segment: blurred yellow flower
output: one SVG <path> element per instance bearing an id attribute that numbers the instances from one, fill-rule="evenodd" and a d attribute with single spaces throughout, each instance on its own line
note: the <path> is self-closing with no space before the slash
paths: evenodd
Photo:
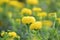
<path id="1" fill-rule="evenodd" d="M 32 10 L 32 11 L 37 12 L 39 12 L 43 10 L 40 8 L 34 7 Z"/>
<path id="2" fill-rule="evenodd" d="M 38 0 L 26 0 L 26 3 L 32 5 L 37 5 L 38 4 Z"/>
<path id="3" fill-rule="evenodd" d="M 7 14 L 9 18 L 12 18 L 12 12 L 8 12 Z"/>
<path id="4" fill-rule="evenodd" d="M 24 8 L 24 3 L 20 2 L 19 1 L 19 6 L 20 8 Z"/>
<path id="5" fill-rule="evenodd" d="M 10 5 L 15 7 L 22 8 L 24 7 L 24 4 L 22 2 L 14 1 L 10 1 L 9 4 Z"/>
<path id="6" fill-rule="evenodd" d="M 53 24 L 53 22 L 49 20 L 44 20 L 43 22 L 43 26 L 51 27 Z"/>
<path id="7" fill-rule="evenodd" d="M 40 12 L 42 13 L 38 13 L 37 16 L 42 17 L 46 17 L 47 15 L 47 13 L 45 12 Z"/>
<path id="8" fill-rule="evenodd" d="M 31 31 L 32 30 L 37 29 L 41 29 L 42 27 L 42 22 L 38 21 L 39 22 L 32 23 L 30 26 Z"/>
<path id="9" fill-rule="evenodd" d="M 17 35 L 15 32 L 9 32 L 8 34 L 9 36 L 14 38 L 18 36 Z"/>
<path id="10" fill-rule="evenodd" d="M 1 34 L 1 36 L 3 36 L 8 33 L 4 31 L 2 31 Z"/>
<path id="11" fill-rule="evenodd" d="M 50 13 L 49 12 L 48 17 L 57 17 L 57 14 L 55 13 Z"/>
<path id="12" fill-rule="evenodd" d="M 27 24 L 34 23 L 36 21 L 34 17 L 30 16 L 27 16 L 22 18 L 22 23 Z"/>
<path id="13" fill-rule="evenodd" d="M 5 33 L 6 32 L 2 31 L 1 35 L 2 37 Z"/>
<path id="14" fill-rule="evenodd" d="M 32 15 L 32 13 L 31 9 L 25 8 L 24 7 L 21 11 L 22 14 Z"/>
<path id="15" fill-rule="evenodd" d="M 0 0 L 0 4 L 7 3 L 9 3 L 10 0 Z"/>
<path id="16" fill-rule="evenodd" d="M 0 7 L 0 12 L 3 12 L 3 8 Z"/>

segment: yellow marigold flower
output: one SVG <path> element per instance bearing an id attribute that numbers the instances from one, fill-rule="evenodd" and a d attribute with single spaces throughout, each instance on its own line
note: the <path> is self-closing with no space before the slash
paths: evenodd
<path id="1" fill-rule="evenodd" d="M 14 32 L 9 32 L 8 35 L 14 38 L 18 35 Z"/>
<path id="2" fill-rule="evenodd" d="M 22 23 L 27 24 L 34 23 L 36 21 L 34 17 L 30 16 L 27 16 L 22 18 Z"/>
<path id="3" fill-rule="evenodd" d="M 8 12 L 8 15 L 11 19 L 12 17 L 12 12 Z"/>
<path id="4" fill-rule="evenodd" d="M 39 12 L 43 10 L 40 8 L 34 7 L 32 10 L 32 11 L 37 12 Z"/>
<path id="5" fill-rule="evenodd" d="M 26 3 L 32 5 L 37 5 L 38 4 L 38 0 L 26 0 Z"/>
<path id="6" fill-rule="evenodd" d="M 36 23 L 32 23 L 30 26 L 31 31 L 32 30 L 37 29 L 41 29 L 42 27 L 42 22 L 34 22 Z"/>
<path id="7" fill-rule="evenodd" d="M 21 12 L 23 14 L 25 14 L 32 15 L 32 11 L 31 10 L 27 8 L 23 8 Z"/>
<path id="8" fill-rule="evenodd" d="M 55 13 L 49 13 L 48 16 L 51 17 L 57 17 L 57 14 Z"/>
<path id="9" fill-rule="evenodd" d="M 47 13 L 45 12 L 40 12 L 42 13 L 38 13 L 37 16 L 42 17 L 46 17 L 47 15 Z"/>
<path id="10" fill-rule="evenodd" d="M 0 0 L 0 4 L 7 3 L 11 0 Z"/>
<path id="11" fill-rule="evenodd" d="M 45 20 L 44 22 L 43 20 L 43 25 L 46 26 L 51 27 L 53 24 L 53 22 L 49 20 Z"/>
<path id="12" fill-rule="evenodd" d="M 16 1 L 10 1 L 9 4 L 10 5 L 15 7 L 22 8 L 24 7 L 24 4 L 20 2 Z"/>
<path id="13" fill-rule="evenodd" d="M 56 18 L 56 19 L 59 23 L 60 25 L 60 18 Z"/>
<path id="14" fill-rule="evenodd" d="M 3 8 L 0 7 L 0 12 L 3 12 Z"/>

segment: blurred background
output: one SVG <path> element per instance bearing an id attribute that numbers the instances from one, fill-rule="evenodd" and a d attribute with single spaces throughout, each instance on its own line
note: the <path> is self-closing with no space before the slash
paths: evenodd
<path id="1" fill-rule="evenodd" d="M 39 0 L 39 3 L 41 4 L 37 5 L 45 11 L 48 12 L 57 12 L 57 14 L 60 18 L 59 14 L 60 16 L 60 0 Z M 26 4 L 26 0 L 18 0 L 18 1 L 23 3 Z"/>
<path id="2" fill-rule="evenodd" d="M 25 30 L 27 28 L 25 27 L 26 25 L 22 24 L 22 21 L 21 21 L 22 20 L 22 17 L 26 16 L 26 15 L 23 15 L 21 14 L 21 11 L 23 8 L 27 8 L 28 9 L 28 8 L 32 10 L 32 8 L 37 7 L 37 8 L 41 8 L 42 9 L 42 12 L 46 12 L 46 14 L 53 13 L 52 17 L 54 15 L 55 18 L 55 14 L 54 13 L 56 13 L 57 16 L 57 18 L 60 18 L 60 0 L 38 0 L 39 1 L 39 4 L 38 5 L 35 5 L 33 6 L 33 5 L 30 5 L 26 3 L 26 0 L 10 0 L 10 1 L 13 1 L 13 2 L 11 2 L 11 4 L 9 4 L 9 2 L 7 3 L 6 4 L 4 3 L 4 4 L 2 4 L 3 3 L 3 0 L 1 4 L 1 0 L 0 0 L 0 32 L 3 31 L 3 30 L 7 32 L 8 30 L 15 31 L 18 35 L 21 36 L 21 40 L 27 40 L 27 37 L 28 37 L 29 33 L 26 32 L 27 30 Z M 48 38 L 48 40 L 53 40 L 54 39 L 55 40 L 54 36 L 55 37 L 55 35 L 53 35 L 55 33 L 56 30 L 56 33 L 57 33 L 56 29 L 52 29 L 53 30 L 51 34 L 53 35 L 53 39 L 52 39 L 52 36 L 51 39 Z M 35 17 L 36 15 L 28 15 L 28 16 L 34 16 Z M 60 31 L 60 24 L 59 24 L 59 31 Z M 38 20 L 39 18 L 38 17 L 35 18 Z M 34 34 L 36 32 L 34 31 L 34 33 L 31 33 Z M 46 35 L 42 35 L 46 37 Z M 1 9 L 2 7 L 4 10 Z M 55 19 L 53 20 L 54 23 Z M 60 32 L 57 34 L 60 35 L 59 33 L 60 33 Z M 4 1 L 4 2 L 7 2 L 7 1 Z M 59 19 L 59 22 L 60 22 L 60 19 Z M 21 4 L 19 5 L 19 3 Z M 28 10 L 26 12 L 28 12 Z M 12 13 L 11 15 L 10 13 Z M 46 19 L 48 19 L 48 17 Z M 48 35 L 50 37 L 50 35 Z M 60 40 L 59 38 L 58 40 Z M 58 24 L 55 24 L 58 25 Z M 16 1 L 14 2 L 14 1 Z M 13 16 L 11 17 L 11 16 Z M 51 20 L 49 19 L 49 20 Z M 43 34 L 45 34 L 43 33 Z M 45 39 L 43 38 L 43 39 Z M 18 2 L 18 3 L 17 2 Z M 2 4 L 2 5 L 1 5 Z M 51 16 L 50 16 L 51 17 Z M 17 20 L 16 19 L 17 19 Z M 20 20 L 19 20 L 20 19 Z M 46 33 L 46 32 L 45 32 Z M 60 37 L 60 36 L 59 36 Z M 58 37 L 57 37 L 58 38 Z"/>

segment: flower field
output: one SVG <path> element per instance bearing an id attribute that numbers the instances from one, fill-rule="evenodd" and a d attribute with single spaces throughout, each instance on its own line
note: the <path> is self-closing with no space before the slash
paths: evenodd
<path id="1" fill-rule="evenodd" d="M 60 40 L 60 0 L 0 0 L 0 40 Z"/>

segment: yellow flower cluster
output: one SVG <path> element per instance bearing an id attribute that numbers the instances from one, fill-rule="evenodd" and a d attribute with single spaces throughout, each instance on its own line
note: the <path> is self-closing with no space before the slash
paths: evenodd
<path id="1" fill-rule="evenodd" d="M 37 12 L 37 15 L 36 16 L 40 17 L 44 17 L 48 16 L 49 17 L 54 16 L 52 17 L 57 17 L 56 13 L 51 13 L 47 14 L 46 12 L 42 11 L 43 10 L 39 7 L 33 7 L 32 10 L 28 8 L 23 8 L 24 6 L 24 4 L 20 2 L 16 1 L 12 0 L 14 1 L 10 0 L 1 0 L 0 3 L 0 4 L 7 3 L 9 4 L 9 6 L 14 6 L 15 7 L 22 8 L 21 13 L 22 15 L 26 14 L 31 16 L 23 16 L 22 19 L 23 20 L 21 20 L 17 18 L 16 20 L 11 20 L 14 21 L 15 21 L 19 23 L 22 21 L 23 24 L 31 24 L 29 28 L 31 29 L 29 30 L 34 30 L 35 29 L 39 30 L 40 29 L 44 26 L 47 26 L 47 28 L 52 26 L 53 24 L 53 22 L 49 20 L 40 21 L 36 21 L 35 17 L 33 17 L 32 13 L 35 12 Z M 39 3 L 38 0 L 26 0 L 26 3 L 30 5 L 37 5 Z M 12 37 L 14 38 L 18 35 L 14 32 L 12 32 L 6 33 L 6 32 L 2 32 L 1 36 L 3 36 L 5 33 Z M 8 12 L 8 15 L 11 19 L 13 15 L 12 16 L 12 12 Z M 4 9 L 0 8 L 0 12 L 4 11 L 2 10 Z M 55 19 L 59 21 L 60 24 L 60 18 Z M 0 25 L 2 25 L 2 22 L 0 22 Z M 9 2 L 10 3 L 8 3 L 8 2 Z"/>
<path id="2" fill-rule="evenodd" d="M 34 22 L 36 23 L 32 23 L 30 26 L 31 31 L 32 30 L 37 29 L 41 29 L 42 27 L 42 22 Z"/>
<path id="3" fill-rule="evenodd" d="M 24 6 L 24 4 L 20 2 L 16 1 L 11 1 L 10 0 L 9 5 L 12 6 L 20 8 L 23 8 Z"/>
<path id="4" fill-rule="evenodd" d="M 39 5 L 39 0 L 26 0 L 26 3 L 25 3 L 26 5 L 24 5 L 24 3 L 20 2 L 17 1 L 17 0 L 0 0 L 0 6 L 2 6 L 0 7 L 0 13 L 2 14 L 2 16 L 1 16 L 2 19 L 0 20 L 0 26 L 2 26 L 5 23 L 1 21 L 1 20 L 4 20 L 4 17 L 5 15 L 3 15 L 5 11 L 4 9 L 5 8 L 3 4 L 5 4 L 6 3 L 6 6 L 10 6 L 7 8 L 8 9 L 8 12 L 6 13 L 7 15 L 6 17 L 10 17 L 8 18 L 10 21 L 12 23 L 13 29 L 14 30 L 15 26 L 19 26 L 15 28 L 19 30 L 15 30 L 16 31 L 20 30 L 18 29 L 20 26 L 22 27 L 21 24 L 24 25 L 28 24 L 27 26 L 29 26 L 28 29 L 27 28 L 23 30 L 22 28 L 21 31 L 23 31 L 26 30 L 27 33 L 29 31 L 30 32 L 30 30 L 33 30 L 34 32 L 37 32 L 35 30 L 40 30 L 40 29 L 43 29 L 43 27 L 49 28 L 52 27 L 55 19 L 54 18 L 56 18 L 56 19 L 59 22 L 59 25 L 60 25 L 60 18 L 57 18 L 57 14 L 55 12 L 54 13 L 46 13 L 45 10 L 44 11 L 40 7 L 37 6 L 41 6 Z M 11 32 L 11 31 L 10 32 L 8 31 L 8 32 L 2 31 L 1 36 L 3 36 L 4 38 L 5 34 L 9 37 L 11 38 L 15 38 L 17 37 L 20 38 L 20 36 L 18 36 L 16 32 Z M 37 37 L 38 35 L 36 36 L 36 34 L 35 35 L 36 37 L 33 37 L 32 40 L 38 40 L 38 37 Z M 47 30 L 44 31 L 49 32 Z M 14 40 L 14 39 L 10 39 L 10 40 Z M 2 11 L 3 13 L 1 13 Z M 13 14 L 14 12 L 15 14 Z M 51 20 L 53 20 L 52 22 Z M 7 40 L 9 40 L 8 38 Z M 26 6 L 24 7 L 24 6 Z M 3 7 L 1 8 L 1 7 Z M 32 8 L 30 9 L 30 8 Z M 12 10 L 14 10 L 12 11 Z M 39 20 L 37 21 L 37 20 Z M 22 22 L 20 23 L 20 22 Z M 15 24 L 17 24 L 15 25 Z M 7 4 L 8 4 L 8 5 Z M 7 11 L 7 10 L 6 10 Z M 42 20 L 41 20 L 42 19 Z M 5 26 L 5 25 L 4 25 Z M 23 32 L 24 33 L 24 32 Z M 40 40 L 40 39 L 39 40 Z"/>
<path id="5" fill-rule="evenodd" d="M 31 10 L 35 12 L 41 12 L 43 10 L 41 8 L 35 7 Z"/>
<path id="6" fill-rule="evenodd" d="M 21 37 L 19 36 L 18 36 L 16 32 L 8 32 L 2 31 L 1 34 L 1 36 L 5 37 L 4 36 L 4 35 L 8 35 L 9 37 L 13 38 L 17 37 L 16 38 L 20 37 L 19 38 Z"/>
<path id="7" fill-rule="evenodd" d="M 32 16 L 27 16 L 22 18 L 22 23 L 27 24 L 34 23 L 36 21 L 34 17 Z"/>
<path id="8" fill-rule="evenodd" d="M 42 17 L 46 17 L 47 15 L 47 13 L 45 12 L 41 12 L 37 14 L 37 16 Z"/>
<path id="9" fill-rule="evenodd" d="M 0 0 L 0 5 L 4 4 L 5 3 L 6 3 L 11 6 L 13 6 L 19 8 L 23 8 L 24 7 L 24 3 L 20 2 L 19 2 L 16 0 Z"/>
<path id="10" fill-rule="evenodd" d="M 18 36 L 17 35 L 15 32 L 9 32 L 8 34 L 9 36 L 14 38 Z"/>
<path id="11" fill-rule="evenodd" d="M 32 13 L 31 9 L 25 8 L 24 7 L 21 11 L 22 14 L 32 15 Z"/>
<path id="12" fill-rule="evenodd" d="M 32 5 L 37 5 L 38 4 L 38 0 L 26 0 L 26 3 Z"/>

